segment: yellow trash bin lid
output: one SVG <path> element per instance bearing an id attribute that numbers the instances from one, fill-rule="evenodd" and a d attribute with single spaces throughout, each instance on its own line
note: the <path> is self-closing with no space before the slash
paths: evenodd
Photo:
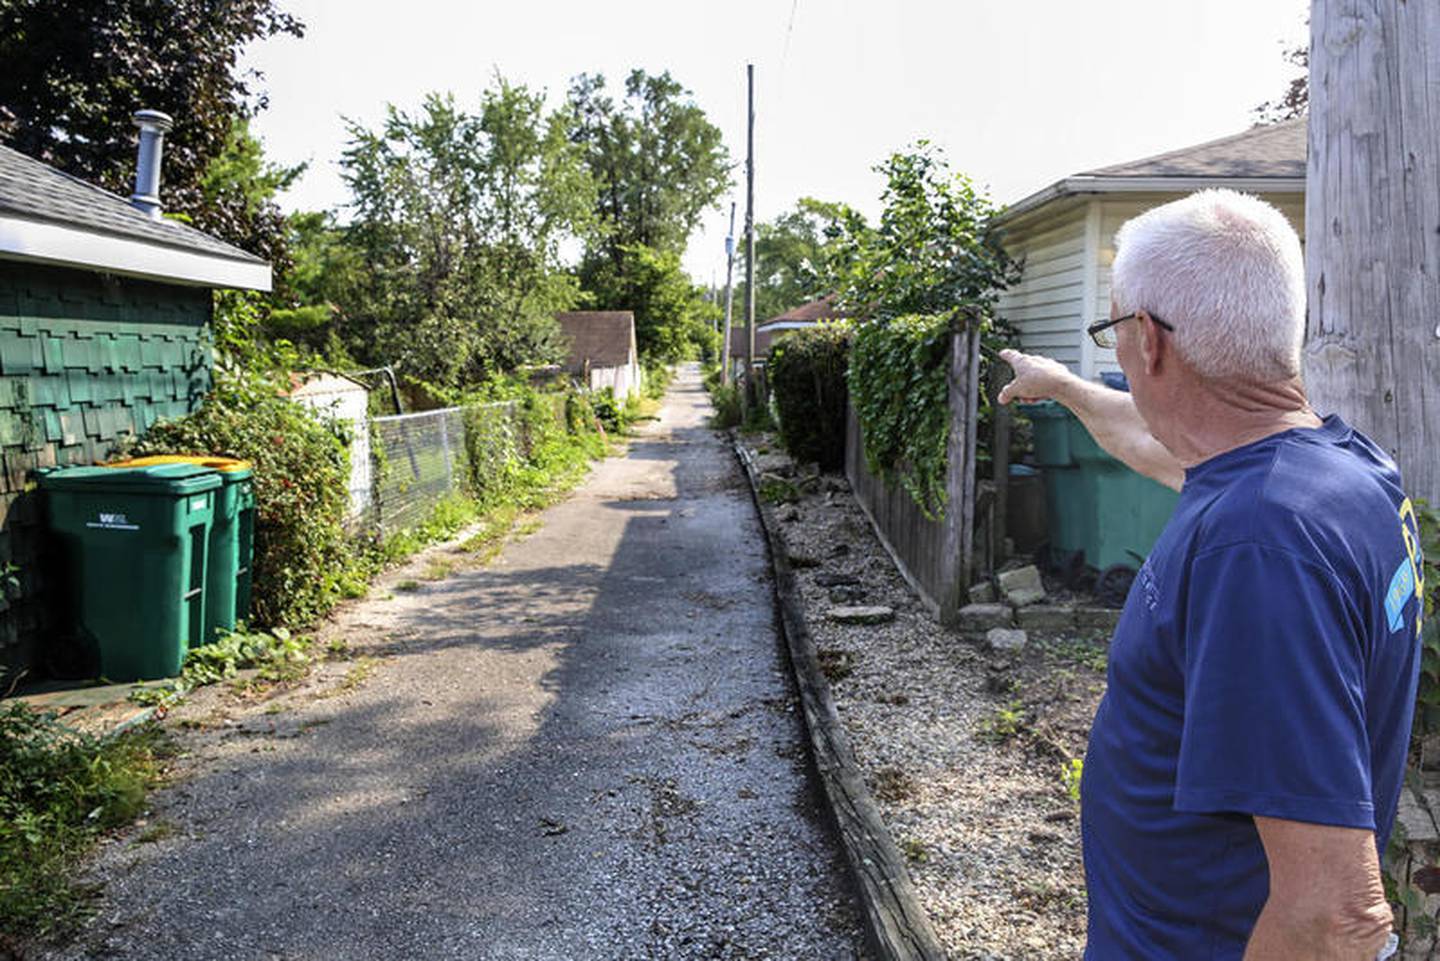
<path id="1" fill-rule="evenodd" d="M 211 456 L 185 455 L 152 455 L 135 458 L 131 458 L 107 463 L 105 467 L 141 467 L 165 464 L 192 464 L 209 468 L 224 473 L 254 470 L 252 462 L 240 459 Z"/>

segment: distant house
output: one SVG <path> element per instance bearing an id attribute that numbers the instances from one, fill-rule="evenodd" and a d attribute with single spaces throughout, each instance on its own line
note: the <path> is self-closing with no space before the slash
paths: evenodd
<path id="1" fill-rule="evenodd" d="M 0 446 L 4 467 L 0 475 L 0 560 L 18 567 L 19 589 L 0 598 L 0 662 L 15 666 L 37 663 L 37 644 L 45 627 L 37 497 L 25 489 L 36 468 L 104 460 L 121 437 L 142 433 L 162 418 L 178 417 L 196 409 L 211 386 L 212 359 L 208 342 L 213 288 L 271 289 L 270 264 L 189 226 L 161 218 L 158 195 L 159 145 L 169 118 L 148 112 L 135 118 L 142 131 L 142 164 L 155 174 L 128 201 L 0 145 Z"/>
<path id="2" fill-rule="evenodd" d="M 834 303 L 834 295 L 827 295 L 791 309 L 756 325 L 755 359 L 757 363 L 765 361 L 776 338 L 793 331 L 816 325 L 823 322 L 838 320 L 845 316 Z M 748 345 L 747 327 L 731 327 L 731 357 L 733 362 L 742 368 Z"/>
<path id="3" fill-rule="evenodd" d="M 642 386 L 642 372 L 638 355 L 633 313 L 629 311 L 580 311 L 559 313 L 556 318 L 569 347 L 565 366 L 570 375 L 579 379 L 591 390 L 612 389 L 615 397 L 621 399 L 639 392 Z"/>
<path id="4" fill-rule="evenodd" d="M 1252 193 L 1280 208 L 1303 238 L 1307 123 L 1302 119 L 1251 129 L 1239 134 L 1148 158 L 1080 173 L 1063 179 L 1015 203 L 998 218 L 1008 252 L 1023 264 L 1022 280 L 1001 295 L 997 313 L 1018 328 L 1022 349 L 1059 360 L 1085 379 L 1097 379 L 1102 372 L 1119 370 L 1113 351 L 1098 348 L 1084 332 L 1089 324 L 1109 316 L 1110 276 L 1116 230 L 1127 220 L 1148 209 L 1205 188 L 1226 187 Z"/>

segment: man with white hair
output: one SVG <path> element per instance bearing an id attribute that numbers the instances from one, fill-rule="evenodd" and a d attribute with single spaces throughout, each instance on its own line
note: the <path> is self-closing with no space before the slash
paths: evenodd
<path id="1" fill-rule="evenodd" d="M 1053 398 L 1074 412 L 1106 450 L 1140 472 L 1182 491 L 1175 513 L 1136 577 L 1111 643 L 1107 690 L 1093 725 L 1082 781 L 1082 834 L 1089 895 L 1088 959 L 1371 960 L 1394 949 L 1378 861 L 1393 825 L 1403 776 L 1418 676 L 1423 579 L 1416 517 L 1391 458 L 1336 416 L 1318 417 L 1307 403 L 1300 374 L 1306 292 L 1299 239 L 1279 211 L 1253 197 L 1214 189 L 1153 209 L 1125 224 L 1117 236 L 1110 317 L 1087 330 L 1100 346 L 1113 347 L 1130 384 L 1129 394 L 1084 381 L 1053 361 L 1008 350 L 1001 355 L 1015 370 L 1000 400 Z"/>

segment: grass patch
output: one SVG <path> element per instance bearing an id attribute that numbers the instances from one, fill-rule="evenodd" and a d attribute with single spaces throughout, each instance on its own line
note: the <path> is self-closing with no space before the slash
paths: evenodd
<path id="1" fill-rule="evenodd" d="M 394 590 L 398 592 L 412 592 L 417 590 L 422 586 L 418 580 L 408 579 L 394 585 Z"/>
<path id="2" fill-rule="evenodd" d="M 366 656 L 358 659 L 334 687 L 322 693 L 319 697 L 324 698 L 339 696 L 355 692 L 374 674 L 379 662 L 376 658 Z"/>
<path id="3" fill-rule="evenodd" d="M 438 581 L 446 579 L 455 573 L 459 567 L 453 560 L 442 558 L 431 558 L 427 563 L 425 572 L 422 576 L 425 581 Z"/>
<path id="4" fill-rule="evenodd" d="M 73 868 L 104 832 L 133 820 L 141 812 L 148 790 L 162 782 L 165 759 L 172 753 L 169 743 L 156 725 L 147 725 L 105 740 L 67 729 L 53 713 L 38 713 L 17 701 L 0 708 L 0 929 L 14 936 L 52 938 L 73 932 L 89 913 L 95 891 L 69 879 Z"/>

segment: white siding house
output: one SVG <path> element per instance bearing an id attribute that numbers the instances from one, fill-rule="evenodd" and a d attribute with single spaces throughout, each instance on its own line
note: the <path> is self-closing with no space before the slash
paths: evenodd
<path id="1" fill-rule="evenodd" d="M 643 371 L 638 354 L 633 311 L 576 311 L 557 314 L 556 319 L 567 345 L 568 353 L 566 368 L 570 375 L 580 381 L 588 390 L 599 391 L 609 388 L 618 401 L 640 392 L 643 386 Z"/>
<path id="2" fill-rule="evenodd" d="M 1022 264 L 1021 281 L 1001 295 L 997 313 L 1018 329 L 1021 349 L 1058 360 L 1085 379 L 1097 379 L 1102 372 L 1119 370 L 1112 351 L 1099 349 L 1085 333 L 1086 326 L 1109 316 L 1110 274 L 1116 232 L 1125 221 L 1153 207 L 1209 187 L 1226 187 L 1252 193 L 1280 208 L 1303 239 L 1306 132 L 1304 119 L 1251 129 L 1244 133 L 1153 157 L 1081 173 L 1055 183 L 1013 204 L 999 218 L 1007 251 Z"/>

